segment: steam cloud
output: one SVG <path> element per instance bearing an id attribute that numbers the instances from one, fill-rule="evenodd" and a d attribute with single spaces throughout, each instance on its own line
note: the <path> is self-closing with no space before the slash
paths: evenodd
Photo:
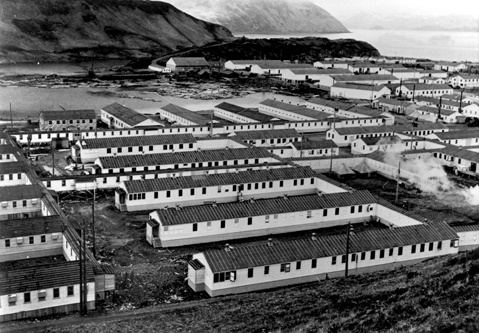
<path id="1" fill-rule="evenodd" d="M 400 153 L 405 149 L 399 145 L 394 145 L 385 152 L 384 162 L 390 165 L 399 167 L 399 162 L 401 170 L 400 177 L 417 186 L 421 191 L 435 195 L 438 199 L 448 199 L 449 202 L 453 201 L 456 205 L 462 205 L 466 204 L 473 205 L 479 205 L 479 185 L 467 188 L 462 188 L 449 179 L 442 165 L 436 158 L 432 157 L 408 160 L 403 158 Z M 386 139 L 383 143 L 392 143 Z M 379 143 L 384 140 L 380 139 Z"/>

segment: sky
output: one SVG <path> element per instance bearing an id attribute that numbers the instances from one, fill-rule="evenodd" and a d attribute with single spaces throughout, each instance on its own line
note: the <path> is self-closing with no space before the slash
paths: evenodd
<path id="1" fill-rule="evenodd" d="M 475 15 L 479 19 L 479 0 L 403 0 L 399 1 L 383 0 L 310 0 L 324 9 L 337 18 L 348 18 L 356 13 L 365 12 L 370 12 L 388 15 L 400 14 L 401 15 L 405 14 L 428 15 L 434 16 L 447 15 Z"/>

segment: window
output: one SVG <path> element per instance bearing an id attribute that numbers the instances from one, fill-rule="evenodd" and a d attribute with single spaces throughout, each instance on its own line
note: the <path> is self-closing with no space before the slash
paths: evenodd
<path id="1" fill-rule="evenodd" d="M 133 147 L 128 147 L 128 152 L 133 152 Z"/>
<path id="2" fill-rule="evenodd" d="M 280 267 L 280 272 L 290 272 L 290 263 L 283 263 L 285 264 L 281 264 Z"/>
<path id="3" fill-rule="evenodd" d="M 311 178 L 310 183 L 312 186 L 314 183 L 314 178 Z"/>
<path id="4" fill-rule="evenodd" d="M 158 199 L 159 195 L 158 192 L 154 192 L 154 199 Z"/>
<path id="5" fill-rule="evenodd" d="M 411 249 L 411 253 L 416 253 L 416 245 L 412 245 Z"/>
<path id="6" fill-rule="evenodd" d="M 432 251 L 434 247 L 434 243 L 432 242 L 430 243 L 429 244 L 429 251 Z"/>
<path id="7" fill-rule="evenodd" d="M 401 256 L 403 253 L 403 247 L 399 247 L 398 250 L 398 256 Z"/>
<path id="8" fill-rule="evenodd" d="M 221 228 L 225 228 L 225 220 L 221 220 Z"/>
<path id="9" fill-rule="evenodd" d="M 20 180 L 21 180 L 21 174 L 17 174 L 17 179 Z"/>
<path id="10" fill-rule="evenodd" d="M 307 211 L 307 218 L 312 218 L 312 211 Z"/>
<path id="11" fill-rule="evenodd" d="M 110 154 L 111 152 L 111 148 L 107 148 L 107 153 Z"/>
<path id="12" fill-rule="evenodd" d="M 357 254 L 353 253 L 351 255 L 351 261 L 354 262 L 356 261 L 356 255 Z"/>
<path id="13" fill-rule="evenodd" d="M 270 215 L 265 215 L 265 223 L 269 223 L 270 217 Z"/>
<path id="14" fill-rule="evenodd" d="M 335 208 L 335 215 L 339 215 L 339 208 Z"/>
<path id="15" fill-rule="evenodd" d="M 236 277 L 236 272 L 234 271 L 230 271 L 232 272 L 227 272 L 215 273 L 214 276 L 214 283 L 224 282 L 225 281 L 229 281 L 227 280 L 234 282 Z"/>
<path id="16" fill-rule="evenodd" d="M 16 208 L 17 206 L 17 202 L 15 201 L 13 201 L 13 208 Z"/>
<path id="17" fill-rule="evenodd" d="M 380 258 L 384 258 L 385 254 L 385 250 L 383 249 L 381 249 L 380 252 Z"/>
<path id="18" fill-rule="evenodd" d="M 168 226 L 164 226 L 164 230 L 165 232 L 169 231 L 169 227 Z"/>
<path id="19" fill-rule="evenodd" d="M 38 292 L 38 300 L 41 301 L 45 301 L 46 299 L 46 290 L 41 290 L 39 291 Z"/>
<path id="20" fill-rule="evenodd" d="M 211 228 L 211 221 L 207 222 L 207 229 L 210 230 Z"/>
<path id="21" fill-rule="evenodd" d="M 300 270 L 301 268 L 301 261 L 297 261 L 296 264 L 296 270 Z"/>
<path id="22" fill-rule="evenodd" d="M 30 303 L 31 301 L 31 296 L 30 292 L 26 292 L 25 294 L 24 292 L 24 303 Z"/>
<path id="23" fill-rule="evenodd" d="M 394 254 L 394 248 L 390 248 L 389 251 L 389 256 L 393 256 Z"/>
<path id="24" fill-rule="evenodd" d="M 361 255 L 361 260 L 365 260 L 366 258 L 366 252 L 362 252 Z"/>
<path id="25" fill-rule="evenodd" d="M 262 188 L 265 189 L 266 188 L 266 184 L 264 181 L 262 184 Z"/>
<path id="26" fill-rule="evenodd" d="M 323 211 L 323 217 L 326 217 L 328 212 L 327 208 L 326 210 L 325 208 Z"/>
<path id="27" fill-rule="evenodd" d="M 217 193 L 221 193 L 222 191 L 221 186 L 218 186 L 217 191 Z"/>
<path id="28" fill-rule="evenodd" d="M 265 266 L 264 269 L 264 274 L 267 275 L 269 274 L 269 266 Z"/>
<path id="29" fill-rule="evenodd" d="M 255 189 L 259 189 L 259 183 L 255 183 Z"/>
<path id="30" fill-rule="evenodd" d="M 421 244 L 420 247 L 420 252 L 424 252 L 425 250 L 425 244 Z"/>
<path id="31" fill-rule="evenodd" d="M 439 241 L 437 245 L 437 249 L 440 250 L 442 249 L 442 241 Z"/>
<path id="32" fill-rule="evenodd" d="M 346 263 L 346 255 L 342 255 L 341 258 L 341 263 Z"/>
<path id="33" fill-rule="evenodd" d="M 273 182 L 269 182 L 269 188 L 273 188 Z"/>
<path id="34" fill-rule="evenodd" d="M 354 214 L 355 212 L 355 207 L 353 206 L 351 206 L 350 211 L 351 214 Z"/>
<path id="35" fill-rule="evenodd" d="M 254 269 L 253 268 L 249 268 L 248 271 L 248 278 L 252 278 L 254 273 Z M 268 266 L 268 270 L 269 272 L 269 268 Z"/>
<path id="36" fill-rule="evenodd" d="M 30 236 L 29 239 L 29 244 L 34 244 L 34 236 Z"/>
<path id="37" fill-rule="evenodd" d="M 252 217 L 248 217 L 248 222 L 247 223 L 248 225 L 252 225 L 252 222 L 253 218 Z"/>
<path id="38" fill-rule="evenodd" d="M 207 189 L 206 188 L 202 188 L 202 194 L 205 195 L 207 191 Z"/>
<path id="39" fill-rule="evenodd" d="M 336 265 L 337 261 L 337 257 L 335 256 L 331 258 L 333 259 L 332 260 L 331 265 Z"/>
<path id="40" fill-rule="evenodd" d="M 168 199 L 171 195 L 171 192 L 169 191 L 166 192 L 166 196 Z"/>
<path id="41" fill-rule="evenodd" d="M 193 223 L 193 232 L 196 232 L 198 229 L 198 224 L 197 223 Z"/>
<path id="42" fill-rule="evenodd" d="M 17 298 L 16 294 L 13 294 L 8 296 L 8 300 L 9 306 L 15 306 L 16 304 Z"/>
<path id="43" fill-rule="evenodd" d="M 370 260 L 374 260 L 375 258 L 375 254 L 376 252 L 375 251 L 371 251 L 370 254 Z"/>
<path id="44" fill-rule="evenodd" d="M 66 186 L 66 180 L 62 180 L 62 187 Z"/>
<path id="45" fill-rule="evenodd" d="M 296 186 L 297 186 L 297 180 L 294 180 L 293 185 Z"/>
<path id="46" fill-rule="evenodd" d="M 46 235 L 41 235 L 41 243 L 45 243 L 46 241 Z"/>
<path id="47" fill-rule="evenodd" d="M 317 259 L 312 259 L 311 268 L 313 268 L 313 269 L 317 267 Z"/>
<path id="48" fill-rule="evenodd" d="M 53 291 L 53 298 L 59 298 L 60 296 L 60 289 L 58 288 L 54 288 Z"/>
<path id="49" fill-rule="evenodd" d="M 284 183 L 285 182 L 281 181 L 280 182 L 279 186 L 282 187 L 283 187 Z"/>
<path id="50" fill-rule="evenodd" d="M 181 197 L 182 197 L 183 193 L 183 190 L 181 189 L 179 190 L 178 191 L 178 196 Z"/>

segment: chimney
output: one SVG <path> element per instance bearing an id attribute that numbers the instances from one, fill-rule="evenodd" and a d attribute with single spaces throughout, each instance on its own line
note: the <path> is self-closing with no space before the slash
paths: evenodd
<path id="1" fill-rule="evenodd" d="M 272 239 L 273 238 L 268 238 L 268 242 L 267 245 L 269 246 L 273 246 Z"/>
<path id="2" fill-rule="evenodd" d="M 312 235 L 311 240 L 316 241 L 317 240 L 316 233 L 313 232 Z"/>

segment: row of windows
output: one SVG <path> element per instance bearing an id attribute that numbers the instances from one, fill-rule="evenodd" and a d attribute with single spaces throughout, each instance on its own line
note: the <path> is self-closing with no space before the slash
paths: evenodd
<path id="1" fill-rule="evenodd" d="M 14 174 L 8 174 L 8 180 L 14 180 Z M 6 175 L 2 174 L 1 176 L 0 174 L 0 181 L 4 181 Z M 16 174 L 17 176 L 17 180 L 21 180 L 22 178 L 22 174 L 18 173 L 20 174 Z"/>
<path id="2" fill-rule="evenodd" d="M 225 277 L 230 272 L 224 273 L 215 273 L 214 283 L 221 282 L 228 280 L 235 281 Z M 355 262 L 357 260 L 366 260 L 366 252 L 361 252 L 360 254 L 352 253 L 350 257 L 352 262 Z M 287 273 L 291 271 L 291 263 L 281 263 L 280 266 L 280 273 Z M 248 272 L 247 274 L 248 278 L 253 278 L 254 274 L 254 268 L 248 268 Z M 317 259 L 311 259 L 311 269 L 317 268 Z M 379 258 L 384 258 L 386 253 L 386 249 L 381 249 L 383 250 L 379 250 Z M 301 270 L 302 266 L 302 261 L 297 261 L 295 265 L 296 270 Z M 403 256 L 403 247 L 397 247 L 397 256 Z M 370 260 L 376 260 L 376 251 L 370 251 Z M 264 275 L 268 275 L 270 272 L 270 266 L 264 266 Z M 394 256 L 395 248 L 391 248 L 387 250 L 389 256 Z M 451 247 L 458 247 L 457 240 L 451 240 Z M 333 265 L 337 265 L 337 256 L 333 256 L 331 264 Z M 428 250 L 433 251 L 434 247 L 434 243 L 432 242 L 428 244 Z M 420 252 L 425 252 L 426 244 L 420 244 Z M 345 264 L 346 260 L 346 255 L 341 255 L 341 263 Z M 437 249 L 440 250 L 442 249 L 442 241 L 437 242 Z M 411 253 L 416 253 L 416 245 L 412 245 L 411 249 Z M 234 272 L 235 277 L 237 272 Z M 218 274 L 218 278 L 216 277 Z"/>
<path id="3" fill-rule="evenodd" d="M 0 154 L 0 160 L 7 159 L 5 160 L 9 160 L 11 159 L 11 155 L 10 157 L 11 154 Z"/>
<path id="4" fill-rule="evenodd" d="M 86 120 L 84 119 L 80 119 L 82 120 L 69 120 L 69 124 L 77 123 L 76 124 L 82 123 L 86 123 Z M 66 124 L 66 120 L 57 120 L 55 123 L 58 124 Z M 94 121 L 93 119 L 89 119 L 88 122 L 89 123 L 93 123 Z M 49 124 L 54 124 L 54 122 L 55 121 L 49 121 Z"/>
<path id="5" fill-rule="evenodd" d="M 28 203 L 27 200 L 23 200 L 21 201 L 10 201 L 12 202 L 12 206 L 13 208 L 22 207 L 27 207 Z M 7 201 L 5 201 L 1 203 L 1 207 L 4 208 L 8 208 L 9 204 L 9 202 Z M 36 205 L 37 203 L 37 199 L 32 199 L 32 205 Z"/>
<path id="6" fill-rule="evenodd" d="M 15 241 L 17 245 L 20 245 L 24 243 L 24 237 L 17 237 L 15 238 L 9 239 L 5 239 L 4 241 L 5 247 L 11 247 L 12 243 L 12 241 Z M 35 244 L 35 236 L 29 236 L 28 239 L 28 244 L 33 245 L 31 244 Z M 57 240 L 59 237 L 58 233 L 52 233 L 51 236 L 52 240 Z M 45 243 L 46 241 L 46 235 L 41 235 L 40 238 L 40 243 Z"/>
<path id="7" fill-rule="evenodd" d="M 36 293 L 33 294 L 37 294 L 37 300 L 41 302 L 42 301 L 46 301 L 47 295 L 48 290 L 41 290 Z M 8 296 L 8 300 L 9 306 L 15 306 L 17 303 L 17 295 L 15 294 L 11 294 Z M 23 303 L 31 303 L 32 301 L 32 292 L 27 292 L 23 293 Z M 52 295 L 54 299 L 59 298 L 60 298 L 60 288 L 53 288 L 52 291 Z M 74 296 L 74 286 L 67 286 L 67 296 Z"/>
<path id="8" fill-rule="evenodd" d="M 139 146 L 138 148 L 138 152 L 148 151 L 152 151 L 154 150 L 154 146 L 150 146 L 146 147 Z M 174 144 L 171 144 L 167 145 L 163 145 L 163 150 L 173 150 L 174 148 Z M 118 147 L 117 150 L 118 153 L 122 153 L 123 150 L 122 147 Z M 127 151 L 129 152 L 133 152 L 133 147 L 127 147 Z M 107 152 L 108 154 L 112 153 L 112 148 L 107 148 Z M 191 150 L 193 147 L 193 143 L 191 143 L 187 145 Z M 179 149 L 184 149 L 184 144 L 179 144 Z"/>

